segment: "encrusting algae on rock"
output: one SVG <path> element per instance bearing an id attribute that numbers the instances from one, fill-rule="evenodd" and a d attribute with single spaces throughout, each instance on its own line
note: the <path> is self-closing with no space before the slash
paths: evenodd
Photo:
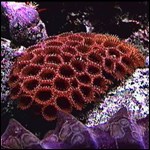
<path id="1" fill-rule="evenodd" d="M 40 41 L 47 38 L 48 37 L 45 25 L 41 19 L 37 10 L 37 5 L 31 2 L 26 3 L 24 2 L 6 2 L 2 1 L 1 4 L 2 13 L 6 18 L 9 25 L 10 36 L 11 36 L 12 41 L 18 44 L 25 46 L 29 46 L 35 44 Z"/>
<path id="2" fill-rule="evenodd" d="M 31 108 L 31 110 L 34 105 L 38 105 L 40 107 L 42 116 L 48 121 L 56 119 L 57 115 L 57 111 L 72 112 L 72 109 L 81 110 L 84 108 L 84 104 L 92 102 L 99 98 L 100 94 L 105 94 L 108 90 L 110 86 L 114 85 L 116 82 L 121 81 L 126 77 L 134 72 L 136 68 L 143 67 L 145 62 L 145 58 L 144 57 L 135 46 L 132 45 L 120 40 L 117 37 L 106 34 L 86 33 L 64 33 L 59 35 L 50 37 L 41 42 L 26 49 L 26 52 L 22 56 L 18 57 L 16 61 L 13 66 L 10 76 L 9 83 L 11 90 L 11 99 L 18 101 L 18 107 L 23 110 Z"/>

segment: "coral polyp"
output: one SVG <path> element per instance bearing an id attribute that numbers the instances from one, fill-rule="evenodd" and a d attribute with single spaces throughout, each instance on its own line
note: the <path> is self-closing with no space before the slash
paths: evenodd
<path id="1" fill-rule="evenodd" d="M 84 33 L 64 33 L 56 36 L 52 36 L 41 42 L 37 44 L 26 49 L 26 52 L 22 56 L 18 57 L 12 69 L 9 81 L 9 85 L 11 89 L 11 95 L 10 95 L 12 99 L 17 99 L 19 107 L 24 110 L 35 104 L 41 106 L 41 113 L 44 118 L 49 121 L 56 119 L 56 115 L 58 110 L 60 110 L 68 113 L 72 111 L 73 108 L 81 111 L 86 103 L 90 103 L 94 101 L 98 98 L 98 95 L 104 94 L 108 91 L 109 87 L 117 81 L 121 81 L 133 73 L 136 68 L 144 66 L 144 57 L 135 46 L 128 44 L 116 37 L 111 35 L 106 34 Z"/>

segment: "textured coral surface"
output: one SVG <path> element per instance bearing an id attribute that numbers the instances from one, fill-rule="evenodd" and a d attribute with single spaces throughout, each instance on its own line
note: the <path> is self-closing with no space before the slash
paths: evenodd
<path id="1" fill-rule="evenodd" d="M 58 110 L 66 112 L 71 112 L 73 108 L 80 110 L 84 109 L 84 103 L 90 103 L 98 99 L 100 95 L 106 93 L 111 85 L 114 85 L 117 81 L 121 81 L 127 76 L 133 73 L 136 68 L 144 66 L 144 57 L 140 53 L 137 48 L 130 44 L 125 43 L 124 41 L 120 41 L 117 37 L 105 34 L 85 33 L 66 33 L 55 36 L 52 36 L 41 42 L 33 46 L 29 47 L 23 55 L 19 57 L 15 63 L 11 72 L 9 81 L 9 85 L 11 89 L 11 99 L 17 100 L 19 108 L 23 110 L 30 108 L 33 108 L 41 112 L 43 117 L 47 120 L 54 120 L 56 116 Z"/>
<path id="2" fill-rule="evenodd" d="M 59 112 L 57 116 L 58 116 L 56 127 L 54 130 L 49 130 L 41 140 L 35 135 L 24 127 L 19 122 L 14 119 L 11 119 L 5 131 L 1 137 L 1 144 L 3 148 L 8 149 L 80 149 L 78 148 L 87 149 L 128 149 L 128 146 L 133 149 L 149 149 L 149 116 L 141 120 L 135 121 L 130 115 L 126 108 L 122 107 L 119 111 L 112 116 L 107 122 L 102 124 L 98 124 L 97 126 L 89 127 L 83 124 L 76 118 L 70 114 Z"/>

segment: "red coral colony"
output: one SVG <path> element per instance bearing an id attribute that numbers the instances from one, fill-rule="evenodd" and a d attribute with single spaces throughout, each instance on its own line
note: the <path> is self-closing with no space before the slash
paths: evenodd
<path id="1" fill-rule="evenodd" d="M 17 59 L 10 74 L 9 85 L 11 89 L 11 99 L 17 100 L 19 108 L 23 110 L 30 108 L 32 106 L 36 105 L 40 106 L 42 116 L 48 121 L 56 119 L 56 115 L 58 110 L 70 113 L 74 107 L 77 110 L 82 110 L 85 103 L 90 103 L 96 99 L 98 95 L 106 93 L 108 91 L 108 87 L 113 84 L 117 81 L 122 81 L 127 75 L 131 75 L 137 67 L 141 67 L 144 66 L 144 56 L 139 52 L 137 48 L 130 44 L 125 43 L 124 41 L 120 41 L 117 37 L 105 34 L 85 33 L 64 33 L 56 36 L 52 36 L 41 42 L 35 45 L 28 48 L 24 54 Z"/>

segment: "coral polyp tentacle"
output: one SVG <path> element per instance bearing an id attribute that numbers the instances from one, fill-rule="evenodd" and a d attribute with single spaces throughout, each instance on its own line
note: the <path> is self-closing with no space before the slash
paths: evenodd
<path id="1" fill-rule="evenodd" d="M 33 97 L 29 95 L 23 94 L 19 97 L 18 102 L 18 108 L 22 109 L 20 110 L 25 110 L 31 107 L 31 106 L 33 102 Z"/>
<path id="2" fill-rule="evenodd" d="M 50 121 L 55 120 L 57 116 L 57 110 L 55 106 L 50 104 L 51 105 L 47 105 L 43 106 L 42 111 L 42 115 L 45 120 Z"/>

